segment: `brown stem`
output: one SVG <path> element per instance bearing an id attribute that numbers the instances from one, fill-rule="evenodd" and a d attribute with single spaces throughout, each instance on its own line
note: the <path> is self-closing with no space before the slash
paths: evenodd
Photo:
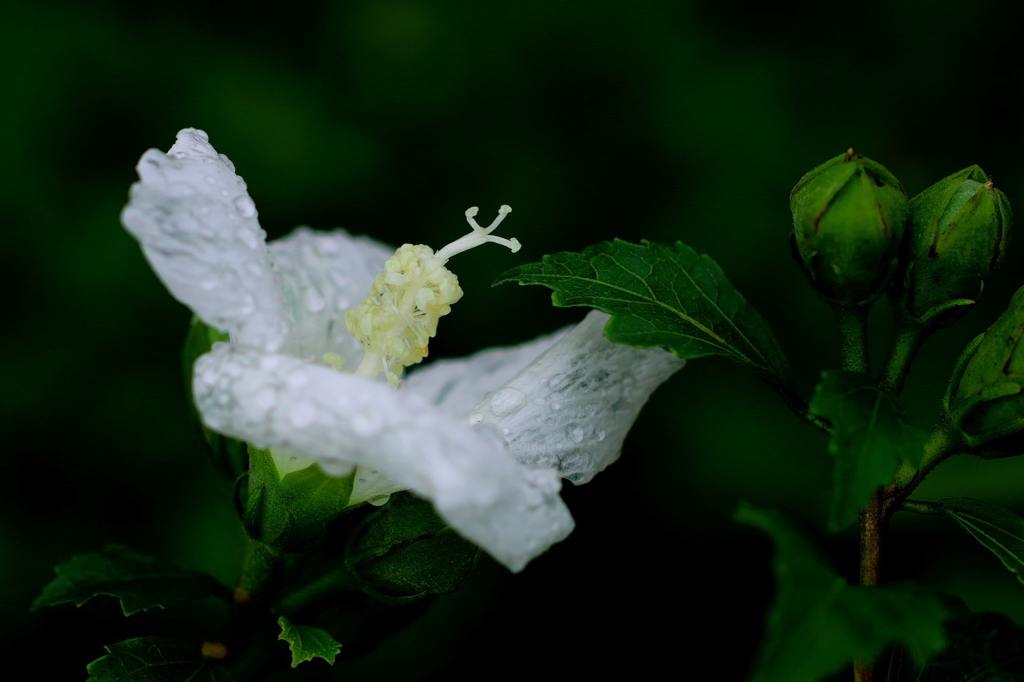
<path id="1" fill-rule="evenodd" d="M 879 584 L 882 547 L 885 529 L 892 507 L 890 503 L 896 490 L 895 485 L 887 489 L 880 488 L 861 512 L 859 521 L 860 533 L 860 585 L 873 586 Z M 873 665 L 867 661 L 856 661 L 854 665 L 854 682 L 874 682 L 875 678 Z"/>

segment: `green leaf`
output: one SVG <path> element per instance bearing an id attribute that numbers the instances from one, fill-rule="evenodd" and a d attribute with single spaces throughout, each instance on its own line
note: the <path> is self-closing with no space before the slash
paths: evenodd
<path id="1" fill-rule="evenodd" d="M 1008 682 L 1012 680 L 1024 680 L 1024 628 L 1017 627 L 1004 613 L 972 613 L 960 604 L 956 615 L 945 624 L 947 648 L 931 658 L 922 669 L 902 660 L 902 650 L 895 651 L 888 670 L 887 682 Z"/>
<path id="2" fill-rule="evenodd" d="M 544 256 L 541 262 L 522 265 L 503 274 L 494 284 L 517 281 L 524 285 L 538 284 L 552 288 L 552 302 L 559 307 L 584 306 L 596 308 L 613 315 L 604 332 L 611 341 L 641 348 L 662 347 L 682 358 L 694 358 L 712 355 L 726 356 L 749 368 L 777 388 L 790 386 L 790 372 L 784 354 L 766 322 L 731 284 L 715 261 L 680 242 L 670 245 L 648 242 L 637 244 L 616 240 L 597 244 L 578 252 L 563 252 Z"/>
<path id="3" fill-rule="evenodd" d="M 771 536 L 776 546 L 774 569 L 778 584 L 776 597 L 767 617 L 766 636 L 751 678 L 754 682 L 814 682 L 834 673 L 856 660 L 874 661 L 892 641 L 903 642 L 920 663 L 943 647 L 942 623 L 948 615 L 939 597 L 911 584 L 868 587 L 851 585 L 837 575 L 825 557 L 807 542 L 780 513 L 741 504 L 735 516 L 737 521 L 759 528 Z"/>
<path id="4" fill-rule="evenodd" d="M 391 496 L 389 503 L 366 518 L 352 535 L 346 548 L 345 563 L 364 591 L 380 599 L 395 603 L 412 601 L 429 596 L 449 593 L 461 586 L 478 562 L 479 548 L 459 535 L 438 516 L 430 503 L 405 492 Z"/>
<path id="5" fill-rule="evenodd" d="M 984 547 L 997 556 L 1006 568 L 1017 576 L 1018 580 L 1024 583 L 1024 518 L 1000 506 L 972 498 L 962 497 L 944 499 L 937 502 L 927 504 L 966 531 Z"/>
<path id="6" fill-rule="evenodd" d="M 200 647 L 174 639 L 158 637 L 141 637 L 106 646 L 108 654 L 87 665 L 88 682 L 181 682 L 185 680 L 192 682 L 232 682 L 232 678 L 223 666 L 202 657 Z"/>
<path id="7" fill-rule="evenodd" d="M 837 531 L 855 522 L 859 513 L 880 486 L 890 483 L 901 461 L 917 467 L 920 463 L 928 432 L 913 424 L 906 410 L 896 397 L 879 389 L 868 375 L 846 371 L 826 371 L 809 405 L 811 413 L 828 420 L 834 425 L 828 450 L 836 457 L 833 478 L 834 492 L 829 521 L 830 530 Z"/>
<path id="8" fill-rule="evenodd" d="M 296 668 L 299 664 L 318 658 L 322 658 L 332 666 L 342 646 L 327 632 L 317 627 L 293 624 L 282 615 L 277 621 L 282 630 L 277 639 L 286 641 L 289 645 L 292 656 L 291 668 Z"/>
<path id="9" fill-rule="evenodd" d="M 32 610 L 70 602 L 79 607 L 95 596 L 106 595 L 119 599 L 125 616 L 156 607 L 164 608 L 188 601 L 223 593 L 225 588 L 212 577 L 204 573 L 181 568 L 164 560 L 137 553 L 124 547 L 112 544 L 97 552 L 74 556 L 70 560 L 55 567 L 57 577 L 44 588 L 43 592 L 31 605 Z"/>

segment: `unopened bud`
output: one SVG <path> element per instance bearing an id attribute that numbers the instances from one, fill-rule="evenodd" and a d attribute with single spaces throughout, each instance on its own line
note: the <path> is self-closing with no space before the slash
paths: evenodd
<path id="1" fill-rule="evenodd" d="M 911 200 L 904 256 L 892 283 L 890 295 L 897 313 L 916 323 L 933 328 L 948 326 L 968 312 L 1002 259 L 1009 242 L 1012 217 L 1009 201 L 993 184 L 981 168 L 975 165 L 949 176 L 929 187 Z"/>
<path id="2" fill-rule="evenodd" d="M 870 306 L 883 291 L 894 269 L 907 214 L 907 198 L 898 180 L 883 166 L 867 158 L 853 153 L 852 149 L 807 173 L 793 189 L 790 199 L 794 222 L 794 244 L 802 268 L 819 296 L 831 305 L 849 308 Z"/>

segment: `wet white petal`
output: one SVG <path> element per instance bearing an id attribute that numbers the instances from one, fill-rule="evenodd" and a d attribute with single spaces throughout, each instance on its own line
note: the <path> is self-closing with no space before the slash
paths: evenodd
<path id="1" fill-rule="evenodd" d="M 363 355 L 359 344 L 347 330 L 344 321 L 344 312 L 355 307 L 365 298 L 375 277 L 394 250 L 366 237 L 355 237 L 342 230 L 317 232 L 301 227 L 285 238 L 273 241 L 270 245 L 275 270 L 278 274 L 292 330 L 282 351 L 299 358 L 319 362 L 324 354 L 330 352 L 339 353 L 348 369 L 355 369 Z"/>
<path id="2" fill-rule="evenodd" d="M 140 180 L 131 187 L 130 200 L 122 214 L 122 223 L 139 240 L 148 261 L 172 294 L 211 326 L 230 333 L 234 341 L 270 351 L 280 348 L 288 331 L 283 302 L 273 276 L 263 230 L 259 226 L 256 209 L 242 179 L 234 173 L 234 166 L 225 156 L 217 154 L 202 131 L 191 129 L 181 131 L 167 155 L 153 148 L 143 155 L 137 167 Z"/>
<path id="3" fill-rule="evenodd" d="M 210 429 L 265 447 L 279 448 L 312 456 L 332 473 L 346 472 L 359 463 L 376 470 L 402 487 L 432 500 L 440 515 L 457 530 L 514 571 L 572 532 L 572 519 L 559 496 L 558 474 L 550 469 L 525 467 L 513 460 L 503 442 L 489 429 L 476 429 L 434 407 L 421 396 L 282 355 L 266 354 L 229 344 L 219 344 L 196 363 L 193 389 L 199 412 Z"/>
<path id="4" fill-rule="evenodd" d="M 685 363 L 662 349 L 639 349 L 612 343 L 604 337 L 603 331 L 608 315 L 594 311 L 518 375 L 485 399 L 470 415 L 470 423 L 492 426 L 503 435 L 513 455 L 522 463 L 559 469 L 562 476 L 575 483 L 584 483 L 618 458 L 624 438 L 650 394 Z"/>
<path id="5" fill-rule="evenodd" d="M 514 377 L 556 342 L 569 328 L 555 333 L 544 335 L 526 343 L 515 346 L 493 348 L 478 352 L 466 358 L 436 361 L 411 373 L 401 390 L 416 392 L 450 414 L 465 417 L 490 393 L 496 390 Z"/>

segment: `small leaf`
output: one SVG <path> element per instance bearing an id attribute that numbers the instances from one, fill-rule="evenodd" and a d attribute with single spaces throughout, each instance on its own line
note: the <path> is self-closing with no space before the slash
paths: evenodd
<path id="1" fill-rule="evenodd" d="M 88 682 L 181 682 L 185 680 L 192 682 L 231 682 L 233 677 L 220 665 L 202 657 L 200 647 L 174 639 L 158 637 L 141 637 L 106 646 L 108 654 L 87 665 Z"/>
<path id="2" fill-rule="evenodd" d="M 852 586 L 835 573 L 829 562 L 798 533 L 780 513 L 742 504 L 735 515 L 736 521 L 757 527 L 770 535 L 776 544 L 774 569 L 778 585 L 776 597 L 767 617 L 766 636 L 751 679 L 755 682 L 812 682 L 837 672 L 855 660 L 873 661 L 891 642 L 898 641 L 906 644 L 919 663 L 943 647 L 942 624 L 948 614 L 938 597 L 910 584 L 875 587 Z"/>
<path id="3" fill-rule="evenodd" d="M 317 627 L 293 624 L 282 615 L 277 621 L 282 630 L 277 639 L 286 641 L 289 645 L 292 656 L 291 668 L 295 668 L 302 663 L 319 657 L 333 665 L 341 646 L 328 632 Z"/>
<path id="4" fill-rule="evenodd" d="M 74 556 L 69 561 L 55 566 L 57 577 L 44 588 L 43 592 L 31 605 L 32 610 L 64 603 L 72 603 L 80 607 L 94 596 L 107 595 L 120 599 L 123 612 L 127 616 L 156 607 L 162 608 L 220 593 L 225 589 L 214 578 L 204 573 L 181 568 L 163 560 L 138 553 L 118 545 L 108 545 L 103 551 Z"/>
<path id="5" fill-rule="evenodd" d="M 829 521 L 829 530 L 836 531 L 856 522 L 859 512 L 871 498 L 879 486 L 889 484 L 901 462 L 919 466 L 928 432 L 913 424 L 906 410 L 895 396 L 880 390 L 870 377 L 861 373 L 845 371 L 826 371 L 809 405 L 811 413 L 831 421 L 834 426 L 828 450 L 836 457 L 833 478 L 834 492 Z"/>
<path id="6" fill-rule="evenodd" d="M 559 307 L 584 306 L 596 308 L 613 315 L 604 332 L 611 341 L 641 348 L 662 347 L 683 358 L 723 355 L 743 364 L 780 391 L 790 387 L 790 370 L 778 342 L 765 321 L 733 286 L 715 261 L 680 242 L 670 245 L 648 242 L 637 244 L 616 240 L 597 244 L 578 252 L 563 252 L 544 256 L 541 262 L 528 264 L 513 269 L 500 276 L 495 284 L 516 281 L 523 285 L 538 284 L 552 288 L 552 302 Z"/>
<path id="7" fill-rule="evenodd" d="M 965 530 L 984 547 L 996 555 L 1007 569 L 1016 574 L 1018 580 L 1024 583 L 1024 519 L 1010 511 L 1000 506 L 972 498 L 963 497 L 943 499 L 928 505 L 942 514 Z"/>

